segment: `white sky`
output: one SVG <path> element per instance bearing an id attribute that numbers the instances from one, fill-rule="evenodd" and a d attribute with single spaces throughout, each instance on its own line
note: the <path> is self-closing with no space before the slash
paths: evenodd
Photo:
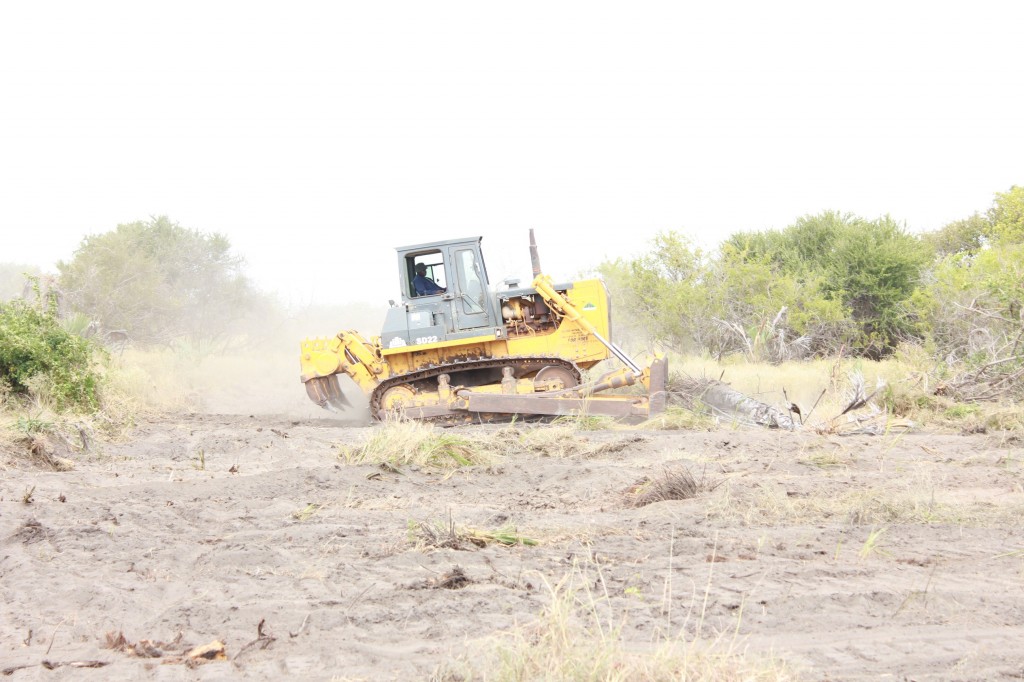
<path id="1" fill-rule="evenodd" d="M 528 273 L 527 229 L 536 227 L 544 270 L 562 280 L 611 257 L 638 254 L 657 232 L 674 228 L 709 246 L 737 230 L 785 227 L 802 215 L 832 208 L 874 218 L 886 212 L 918 232 L 989 208 L 994 193 L 1024 181 L 1024 2 L 888 2 L 514 3 L 7 2 L 0 8 L 0 261 L 48 265 L 70 257 L 83 236 L 163 213 L 188 228 L 226 233 L 258 282 L 293 304 L 385 300 L 397 294 L 394 246 L 481 233 L 492 280 Z"/>

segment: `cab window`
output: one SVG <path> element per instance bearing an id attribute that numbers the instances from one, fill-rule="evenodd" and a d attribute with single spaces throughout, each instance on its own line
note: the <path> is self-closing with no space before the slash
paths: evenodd
<path id="1" fill-rule="evenodd" d="M 462 294 L 464 312 L 471 314 L 484 312 L 484 288 L 482 284 L 483 275 L 473 250 L 457 250 L 455 257 L 460 289 Z"/>
<path id="2" fill-rule="evenodd" d="M 447 286 L 447 280 L 442 252 L 438 250 L 425 253 L 417 254 L 406 258 L 406 264 L 408 272 L 409 290 L 409 296 L 414 298 L 425 296 L 439 295 Z"/>

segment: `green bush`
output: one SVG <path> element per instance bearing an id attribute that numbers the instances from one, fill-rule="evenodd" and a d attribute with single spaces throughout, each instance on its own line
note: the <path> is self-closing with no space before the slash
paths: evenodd
<path id="1" fill-rule="evenodd" d="M 97 391 L 100 379 L 93 361 L 94 346 L 87 340 L 70 333 L 62 327 L 52 309 L 18 300 L 0 303 L 0 380 L 14 395 L 43 391 L 51 398 L 57 410 L 93 411 L 99 408 Z"/>

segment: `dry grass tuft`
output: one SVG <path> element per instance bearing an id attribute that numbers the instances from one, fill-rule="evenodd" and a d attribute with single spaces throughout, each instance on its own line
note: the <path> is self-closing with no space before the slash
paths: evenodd
<path id="1" fill-rule="evenodd" d="M 785 664 L 773 659 L 749 659 L 736 650 L 734 643 L 720 639 L 705 641 L 685 637 L 663 638 L 657 641 L 630 642 L 621 637 L 625 614 L 612 614 L 604 597 L 594 593 L 601 583 L 600 575 L 595 579 L 576 568 L 555 586 L 548 585 L 551 600 L 534 623 L 519 627 L 498 639 L 483 640 L 471 645 L 471 651 L 436 672 L 433 679 L 449 682 L 482 679 L 503 681 L 544 680 L 580 681 L 611 680 L 617 681 L 638 680 L 652 681 L 699 680 L 707 682 L 787 682 L 797 677 Z"/>
<path id="2" fill-rule="evenodd" d="M 674 405 L 667 408 L 663 413 L 645 421 L 639 424 L 636 428 L 647 430 L 671 430 L 710 431 L 718 426 L 718 420 L 699 404 L 699 401 L 695 401 L 692 405 L 688 407 Z"/>
<path id="3" fill-rule="evenodd" d="M 946 524 L 975 527 L 994 527 L 1008 523 L 1015 524 L 1024 512 L 1024 507 L 1018 504 L 996 505 L 988 501 L 961 502 L 946 499 L 934 489 L 921 485 L 899 486 L 891 485 L 844 491 L 820 490 L 813 493 L 793 496 L 773 488 L 760 488 L 747 495 L 735 496 L 727 486 L 708 503 L 707 513 L 709 517 L 738 521 L 746 525 L 763 526 L 784 523 L 809 524 L 827 522 L 862 525 L 919 524 L 925 525 Z"/>
<path id="4" fill-rule="evenodd" d="M 409 521 L 409 532 L 410 540 L 418 549 L 463 549 L 465 539 L 456 529 L 454 521 L 449 517 L 448 524 Z"/>
<path id="5" fill-rule="evenodd" d="M 585 413 L 558 417 L 551 422 L 557 426 L 567 426 L 576 431 L 588 431 L 609 430 L 619 428 L 619 424 L 611 417 L 598 415 L 590 415 Z"/>
<path id="6" fill-rule="evenodd" d="M 449 571 L 441 575 L 434 583 L 432 587 L 436 589 L 462 589 L 472 582 L 461 567 L 456 565 Z"/>
<path id="7" fill-rule="evenodd" d="M 455 565 L 449 570 L 435 577 L 413 584 L 410 589 L 447 589 L 452 590 L 463 589 L 474 582 L 459 565 Z"/>
<path id="8" fill-rule="evenodd" d="M 625 491 L 625 502 L 627 507 L 638 508 L 658 502 L 670 500 L 685 500 L 692 499 L 703 493 L 714 490 L 720 483 L 711 483 L 702 472 L 701 479 L 695 478 L 689 470 L 683 467 L 677 467 L 670 469 L 666 468 L 660 476 L 653 479 L 646 477 Z"/>
<path id="9" fill-rule="evenodd" d="M 30 518 L 23 522 L 16 531 L 5 539 L 12 542 L 17 542 L 24 545 L 31 545 L 42 541 L 47 540 L 51 537 L 51 531 L 34 518 Z"/>
<path id="10" fill-rule="evenodd" d="M 360 446 L 341 446 L 340 455 L 348 464 L 387 464 L 393 467 L 414 465 L 447 470 L 471 466 L 488 466 L 495 462 L 497 456 L 489 442 L 483 439 L 472 439 L 438 428 L 433 425 L 409 420 L 392 419 L 373 428 L 370 437 Z"/>
<path id="11" fill-rule="evenodd" d="M 534 426 L 524 429 L 503 429 L 495 433 L 490 440 L 493 447 L 504 455 L 528 454 L 559 459 L 587 459 L 607 456 L 620 453 L 638 443 L 644 443 L 648 440 L 645 436 L 636 434 L 626 434 L 621 437 L 609 440 L 592 441 L 590 437 L 581 434 L 573 425 L 548 425 Z"/>
<path id="12" fill-rule="evenodd" d="M 685 383 L 686 378 L 701 378 L 697 386 L 705 386 L 708 380 L 719 380 L 728 384 L 731 388 L 756 400 L 782 408 L 789 403 L 798 405 L 805 417 L 836 414 L 842 409 L 840 405 L 843 387 L 839 385 L 849 370 L 858 365 L 856 360 L 830 361 L 826 360 L 794 361 L 776 365 L 730 358 L 723 361 L 689 356 L 673 357 L 669 360 L 673 371 L 673 383 L 668 387 L 678 399 L 689 397 L 695 401 L 690 407 L 700 411 L 699 395 L 688 394 L 693 385 Z M 891 363 L 872 363 L 864 375 L 873 383 L 877 376 L 887 376 L 898 371 Z M 685 400 L 677 404 L 688 406 Z"/>
<path id="13" fill-rule="evenodd" d="M 855 460 L 851 455 L 845 452 L 840 453 L 835 450 L 828 450 L 816 448 L 811 448 L 810 451 L 804 453 L 796 460 L 801 464 L 827 470 L 834 469 L 847 468 Z"/>
<path id="14" fill-rule="evenodd" d="M 531 428 L 520 432 L 518 440 L 508 442 L 509 454 L 525 452 L 558 459 L 565 459 L 580 455 L 585 448 L 585 439 L 579 437 L 577 431 L 570 425 L 552 425 Z"/>
<path id="15" fill-rule="evenodd" d="M 199 403 L 199 394 L 193 387 L 197 370 L 181 354 L 169 349 L 153 350 L 128 349 L 122 354 L 111 357 L 105 368 L 104 377 L 105 386 L 101 396 L 101 410 L 96 419 L 108 434 L 117 437 L 125 436 L 125 431 L 141 419 L 171 413 L 187 413 L 195 411 Z"/>

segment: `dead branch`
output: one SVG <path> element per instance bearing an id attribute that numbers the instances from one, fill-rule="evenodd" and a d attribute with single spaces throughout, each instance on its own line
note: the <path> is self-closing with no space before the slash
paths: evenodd
<path id="1" fill-rule="evenodd" d="M 1008 318 L 996 313 L 976 308 L 973 305 L 973 300 L 971 306 L 965 306 L 953 300 L 955 306 L 963 310 L 985 317 L 998 320 L 1012 324 L 1016 324 L 1019 322 L 1011 318 Z"/>

